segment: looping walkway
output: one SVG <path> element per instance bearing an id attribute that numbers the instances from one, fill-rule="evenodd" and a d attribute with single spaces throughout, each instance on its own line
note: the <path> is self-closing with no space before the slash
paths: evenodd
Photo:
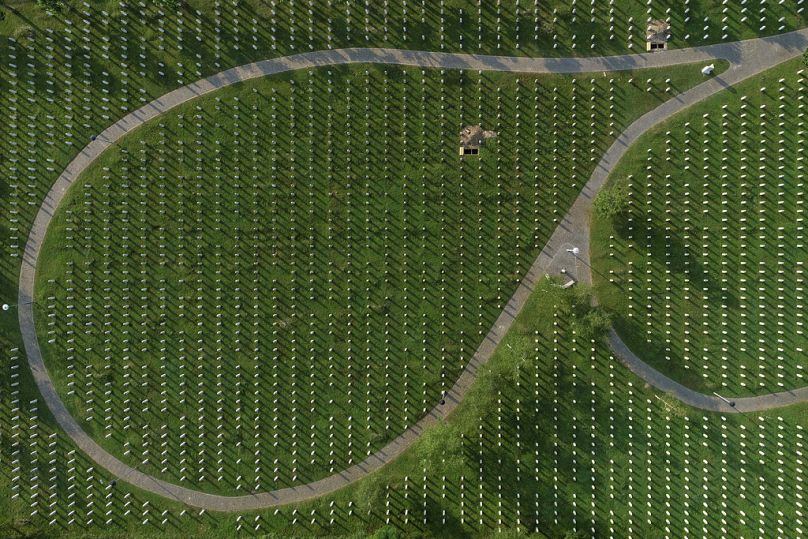
<path id="1" fill-rule="evenodd" d="M 312 52 L 259 62 L 228 70 L 170 92 L 126 116 L 108 128 L 82 150 L 59 176 L 39 209 L 25 247 L 19 282 L 19 322 L 28 362 L 42 397 L 58 423 L 82 451 L 114 476 L 144 490 L 199 508 L 216 511 L 247 511 L 303 501 L 333 492 L 362 478 L 393 460 L 413 443 L 427 427 L 444 418 L 456 408 L 473 382 L 480 367 L 487 362 L 525 304 L 536 282 L 546 274 L 555 273 L 554 255 L 571 244 L 581 247 L 581 259 L 588 264 L 589 218 L 592 200 L 612 168 L 639 136 L 668 117 L 729 86 L 801 54 L 808 43 L 808 29 L 778 36 L 741 42 L 650 54 L 593 58 L 567 58 L 551 59 L 470 55 L 386 49 L 348 49 Z M 71 185 L 91 163 L 111 145 L 144 123 L 192 99 L 236 83 L 273 74 L 324 66 L 363 63 L 400 65 L 436 68 L 537 73 L 573 73 L 615 71 L 670 66 L 725 58 L 731 65 L 731 70 L 676 97 L 640 118 L 621 134 L 603 158 L 576 201 L 546 245 L 448 394 L 445 405 L 439 405 L 381 450 L 345 471 L 309 484 L 251 495 L 225 496 L 204 493 L 154 478 L 129 466 L 110 454 L 87 435 L 65 407 L 44 365 L 34 324 L 33 304 L 35 275 L 42 244 L 51 220 Z M 738 399 L 736 409 L 724 409 L 718 399 L 693 392 L 658 373 L 635 357 L 614 332 L 611 337 L 612 348 L 640 378 L 693 406 L 715 411 L 759 410 L 808 400 L 808 389 L 786 395 Z"/>

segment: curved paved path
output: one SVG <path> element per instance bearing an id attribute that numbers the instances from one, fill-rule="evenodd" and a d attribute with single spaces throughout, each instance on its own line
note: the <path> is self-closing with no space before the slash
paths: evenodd
<path id="1" fill-rule="evenodd" d="M 787 391 L 752 397 L 722 399 L 715 396 L 697 392 L 675 381 L 656 370 L 636 356 L 626 345 L 613 329 L 608 333 L 608 340 L 614 354 L 635 374 L 657 389 L 673 396 L 682 402 L 693 407 L 709 411 L 725 413 L 742 412 L 755 412 L 778 408 L 808 401 L 808 387 Z"/>
<path id="2" fill-rule="evenodd" d="M 592 197 L 603 183 L 610 169 L 640 135 L 670 115 L 733 84 L 801 53 L 808 43 L 808 29 L 770 38 L 658 53 L 610 57 L 571 59 L 516 58 L 380 49 L 349 49 L 313 52 L 254 63 L 228 70 L 170 92 L 126 116 L 104 131 L 81 151 L 61 174 L 47 195 L 34 221 L 24 252 L 19 282 L 19 321 L 30 368 L 45 402 L 59 424 L 83 452 L 114 476 L 144 490 L 196 507 L 217 511 L 246 511 L 303 501 L 330 493 L 367 475 L 394 459 L 414 442 L 426 428 L 445 417 L 455 409 L 475 379 L 478 368 L 486 363 L 526 302 L 535 282 L 552 269 L 554 254 L 567 243 L 579 244 L 588 254 L 588 217 Z M 278 73 L 321 66 L 358 63 L 392 64 L 438 68 L 540 73 L 567 73 L 639 69 L 720 59 L 730 60 L 731 68 L 726 73 L 678 96 L 637 120 L 617 140 L 600 163 L 582 193 L 547 244 L 448 394 L 445 405 L 437 407 L 381 450 L 342 472 L 310 484 L 251 495 L 225 496 L 204 493 L 154 478 L 129 466 L 110 454 L 87 435 L 65 407 L 44 365 L 35 330 L 33 308 L 35 272 L 43 241 L 52 217 L 71 185 L 90 164 L 112 144 L 144 123 L 192 99 L 235 83 Z"/>
<path id="3" fill-rule="evenodd" d="M 808 30 L 781 35 L 773 40 L 757 40 L 737 44 L 741 52 L 741 64 L 733 64 L 727 72 L 677 96 L 641 117 L 621 133 L 599 162 L 592 175 L 548 242 L 535 264 L 541 267 L 546 275 L 560 274 L 562 267 L 570 267 L 576 262 L 566 250 L 574 246 L 580 249 L 578 256 L 577 279 L 591 285 L 590 240 L 590 217 L 594 198 L 620 160 L 642 135 L 671 116 L 729 87 L 799 55 L 806 49 Z M 693 407 L 709 411 L 726 413 L 763 411 L 808 402 L 808 387 L 752 397 L 737 398 L 703 394 L 686 387 L 653 368 L 633 353 L 615 331 L 610 330 L 608 339 L 612 352 L 634 373 L 650 385 Z M 753 47 L 745 46 L 755 42 Z"/>

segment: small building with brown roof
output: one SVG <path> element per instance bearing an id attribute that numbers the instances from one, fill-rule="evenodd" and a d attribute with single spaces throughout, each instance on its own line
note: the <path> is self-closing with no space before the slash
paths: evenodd
<path id="1" fill-rule="evenodd" d="M 480 125 L 471 125 L 463 128 L 460 133 L 460 148 L 459 153 L 461 156 L 466 155 L 478 155 L 481 147 L 485 144 L 486 140 L 496 137 L 497 133 L 493 131 L 484 131 Z"/>
<path id="2" fill-rule="evenodd" d="M 651 51 L 666 50 L 668 42 L 671 38 L 671 32 L 669 23 L 659 19 L 649 21 L 646 34 L 647 47 L 647 51 Z"/>

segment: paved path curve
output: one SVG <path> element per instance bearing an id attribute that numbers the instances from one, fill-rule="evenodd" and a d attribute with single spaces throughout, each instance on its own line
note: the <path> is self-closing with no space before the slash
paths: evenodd
<path id="1" fill-rule="evenodd" d="M 613 329 L 609 331 L 608 340 L 613 352 L 631 371 L 654 387 L 673 396 L 682 402 L 693 407 L 709 411 L 726 413 L 739 412 L 755 412 L 778 408 L 808 401 L 808 387 L 787 391 L 751 397 L 721 399 L 713 395 L 707 395 L 695 391 L 675 381 L 656 370 L 636 356 L 626 345 Z"/>
<path id="2" fill-rule="evenodd" d="M 808 43 L 808 29 L 768 38 L 651 54 L 593 58 L 550 59 L 469 55 L 385 49 L 348 49 L 312 52 L 259 62 L 231 69 L 172 91 L 124 117 L 108 128 L 82 150 L 59 176 L 39 209 L 25 247 L 19 281 L 19 323 L 30 368 L 45 402 L 60 426 L 92 460 L 118 478 L 146 491 L 182 502 L 190 506 L 217 511 L 246 511 L 299 502 L 330 493 L 367 475 L 394 459 L 413 443 L 426 428 L 444 418 L 456 408 L 475 379 L 477 370 L 486 363 L 526 302 L 535 283 L 552 270 L 554 254 L 571 242 L 586 248 L 583 252 L 588 254 L 588 217 L 592 197 L 602 184 L 612 166 L 638 136 L 670 115 L 733 84 L 801 53 Z M 362 462 L 334 475 L 309 484 L 245 496 L 224 496 L 205 493 L 157 479 L 131 467 L 110 454 L 87 435 L 65 407 L 44 365 L 34 324 L 33 305 L 35 274 L 41 247 L 51 220 L 71 185 L 94 160 L 119 139 L 146 122 L 192 99 L 238 82 L 288 71 L 340 64 L 369 63 L 443 68 L 538 73 L 568 73 L 624 70 L 667 66 L 726 58 L 732 64 L 729 71 L 673 99 L 636 121 L 616 141 L 601 162 L 586 187 L 543 250 L 448 394 L 445 405 L 438 406 L 385 447 Z"/>
<path id="3" fill-rule="evenodd" d="M 590 240 L 590 220 L 593 200 L 616 165 L 641 136 L 673 115 L 731 86 L 801 54 L 806 50 L 808 33 L 804 30 L 781 35 L 771 40 L 757 40 L 735 44 L 741 52 L 740 64 L 733 64 L 727 72 L 677 96 L 641 117 L 621 133 L 599 162 L 592 175 L 548 242 L 536 263 L 549 275 L 559 274 L 562 268 L 572 266 L 575 261 L 566 250 L 574 246 L 580 249 L 578 256 L 578 280 L 591 285 Z M 686 387 L 653 368 L 633 353 L 612 328 L 608 335 L 608 341 L 613 352 L 631 371 L 650 385 L 693 407 L 709 411 L 726 413 L 763 411 L 808 402 L 808 387 L 751 397 L 738 398 L 703 394 Z M 754 47 L 744 46 L 757 41 Z"/>

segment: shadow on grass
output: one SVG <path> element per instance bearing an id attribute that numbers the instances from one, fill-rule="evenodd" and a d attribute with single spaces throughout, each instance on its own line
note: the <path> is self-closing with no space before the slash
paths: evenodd
<path id="1" fill-rule="evenodd" d="M 690 282 L 696 284 L 701 291 L 705 293 L 705 300 L 711 303 L 722 305 L 728 308 L 738 308 L 740 304 L 738 297 L 728 288 L 722 288 L 719 282 L 707 268 L 693 254 L 677 232 L 665 230 L 653 223 L 648 223 L 645 229 L 647 252 L 654 261 L 669 268 L 673 275 L 685 275 Z M 615 232 L 624 240 L 630 237 L 629 221 L 625 218 L 619 218 L 614 221 Z"/>

